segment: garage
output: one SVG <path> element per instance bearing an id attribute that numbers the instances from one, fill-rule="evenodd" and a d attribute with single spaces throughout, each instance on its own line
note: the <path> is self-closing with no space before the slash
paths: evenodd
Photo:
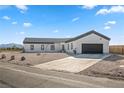
<path id="1" fill-rule="evenodd" d="M 82 54 L 98 54 L 96 53 L 100 54 L 103 53 L 103 44 L 82 44 Z"/>

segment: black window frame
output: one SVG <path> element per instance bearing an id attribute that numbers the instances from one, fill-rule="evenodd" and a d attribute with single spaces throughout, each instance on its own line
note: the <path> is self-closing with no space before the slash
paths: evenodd
<path id="1" fill-rule="evenodd" d="M 68 51 L 69 49 L 69 43 L 68 45 Z"/>
<path id="2" fill-rule="evenodd" d="M 34 45 L 30 45 L 30 50 L 34 50 Z"/>
<path id="3" fill-rule="evenodd" d="M 73 48 L 73 43 L 71 43 L 71 51 Z"/>
<path id="4" fill-rule="evenodd" d="M 44 45 L 41 45 L 41 50 L 44 50 Z"/>
<path id="5" fill-rule="evenodd" d="M 50 48 L 50 50 L 55 50 L 55 45 L 51 45 Z"/>

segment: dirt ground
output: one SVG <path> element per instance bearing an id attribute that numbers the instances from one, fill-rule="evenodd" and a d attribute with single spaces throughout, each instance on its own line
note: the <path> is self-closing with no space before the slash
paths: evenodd
<path id="1" fill-rule="evenodd" d="M 124 55 L 120 55 L 112 54 L 112 55 L 99 62 L 88 68 L 76 74 L 81 74 L 90 76 L 101 77 L 105 77 L 109 78 L 116 79 L 124 80 Z"/>
<path id="2" fill-rule="evenodd" d="M 14 64 L 28 66 L 33 66 L 34 65 L 43 63 L 55 60 L 64 58 L 70 56 L 64 53 L 27 53 L 13 52 L 1 52 L 0 55 L 0 62 L 8 62 Z M 6 58 L 5 59 L 1 59 L 1 55 L 4 54 L 6 55 Z M 9 60 L 12 58 L 10 57 L 14 55 L 15 56 L 15 60 Z M 26 59 L 23 61 L 21 61 L 21 57 L 25 57 Z"/>

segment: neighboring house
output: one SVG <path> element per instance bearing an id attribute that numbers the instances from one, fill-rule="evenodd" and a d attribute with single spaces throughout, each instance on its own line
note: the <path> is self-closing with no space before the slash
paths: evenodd
<path id="1" fill-rule="evenodd" d="M 88 54 L 86 53 L 90 54 L 105 53 L 109 53 L 109 44 L 110 38 L 108 38 L 108 37 L 101 34 L 93 30 L 88 32 L 73 38 L 25 38 L 23 42 L 24 46 L 25 53 L 26 52 L 61 52 L 74 53 L 76 52 L 78 54 Z"/>

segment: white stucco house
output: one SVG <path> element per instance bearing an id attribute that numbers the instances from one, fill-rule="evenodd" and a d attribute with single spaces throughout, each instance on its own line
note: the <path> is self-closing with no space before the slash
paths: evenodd
<path id="1" fill-rule="evenodd" d="M 65 52 L 69 53 L 86 54 L 90 54 L 105 53 L 109 53 L 109 44 L 110 38 L 97 32 L 93 30 L 91 31 L 90 31 L 86 33 L 80 35 L 73 38 L 25 38 L 23 42 L 24 46 L 24 51 L 27 52 L 42 52 L 40 53 L 45 52 Z"/>

